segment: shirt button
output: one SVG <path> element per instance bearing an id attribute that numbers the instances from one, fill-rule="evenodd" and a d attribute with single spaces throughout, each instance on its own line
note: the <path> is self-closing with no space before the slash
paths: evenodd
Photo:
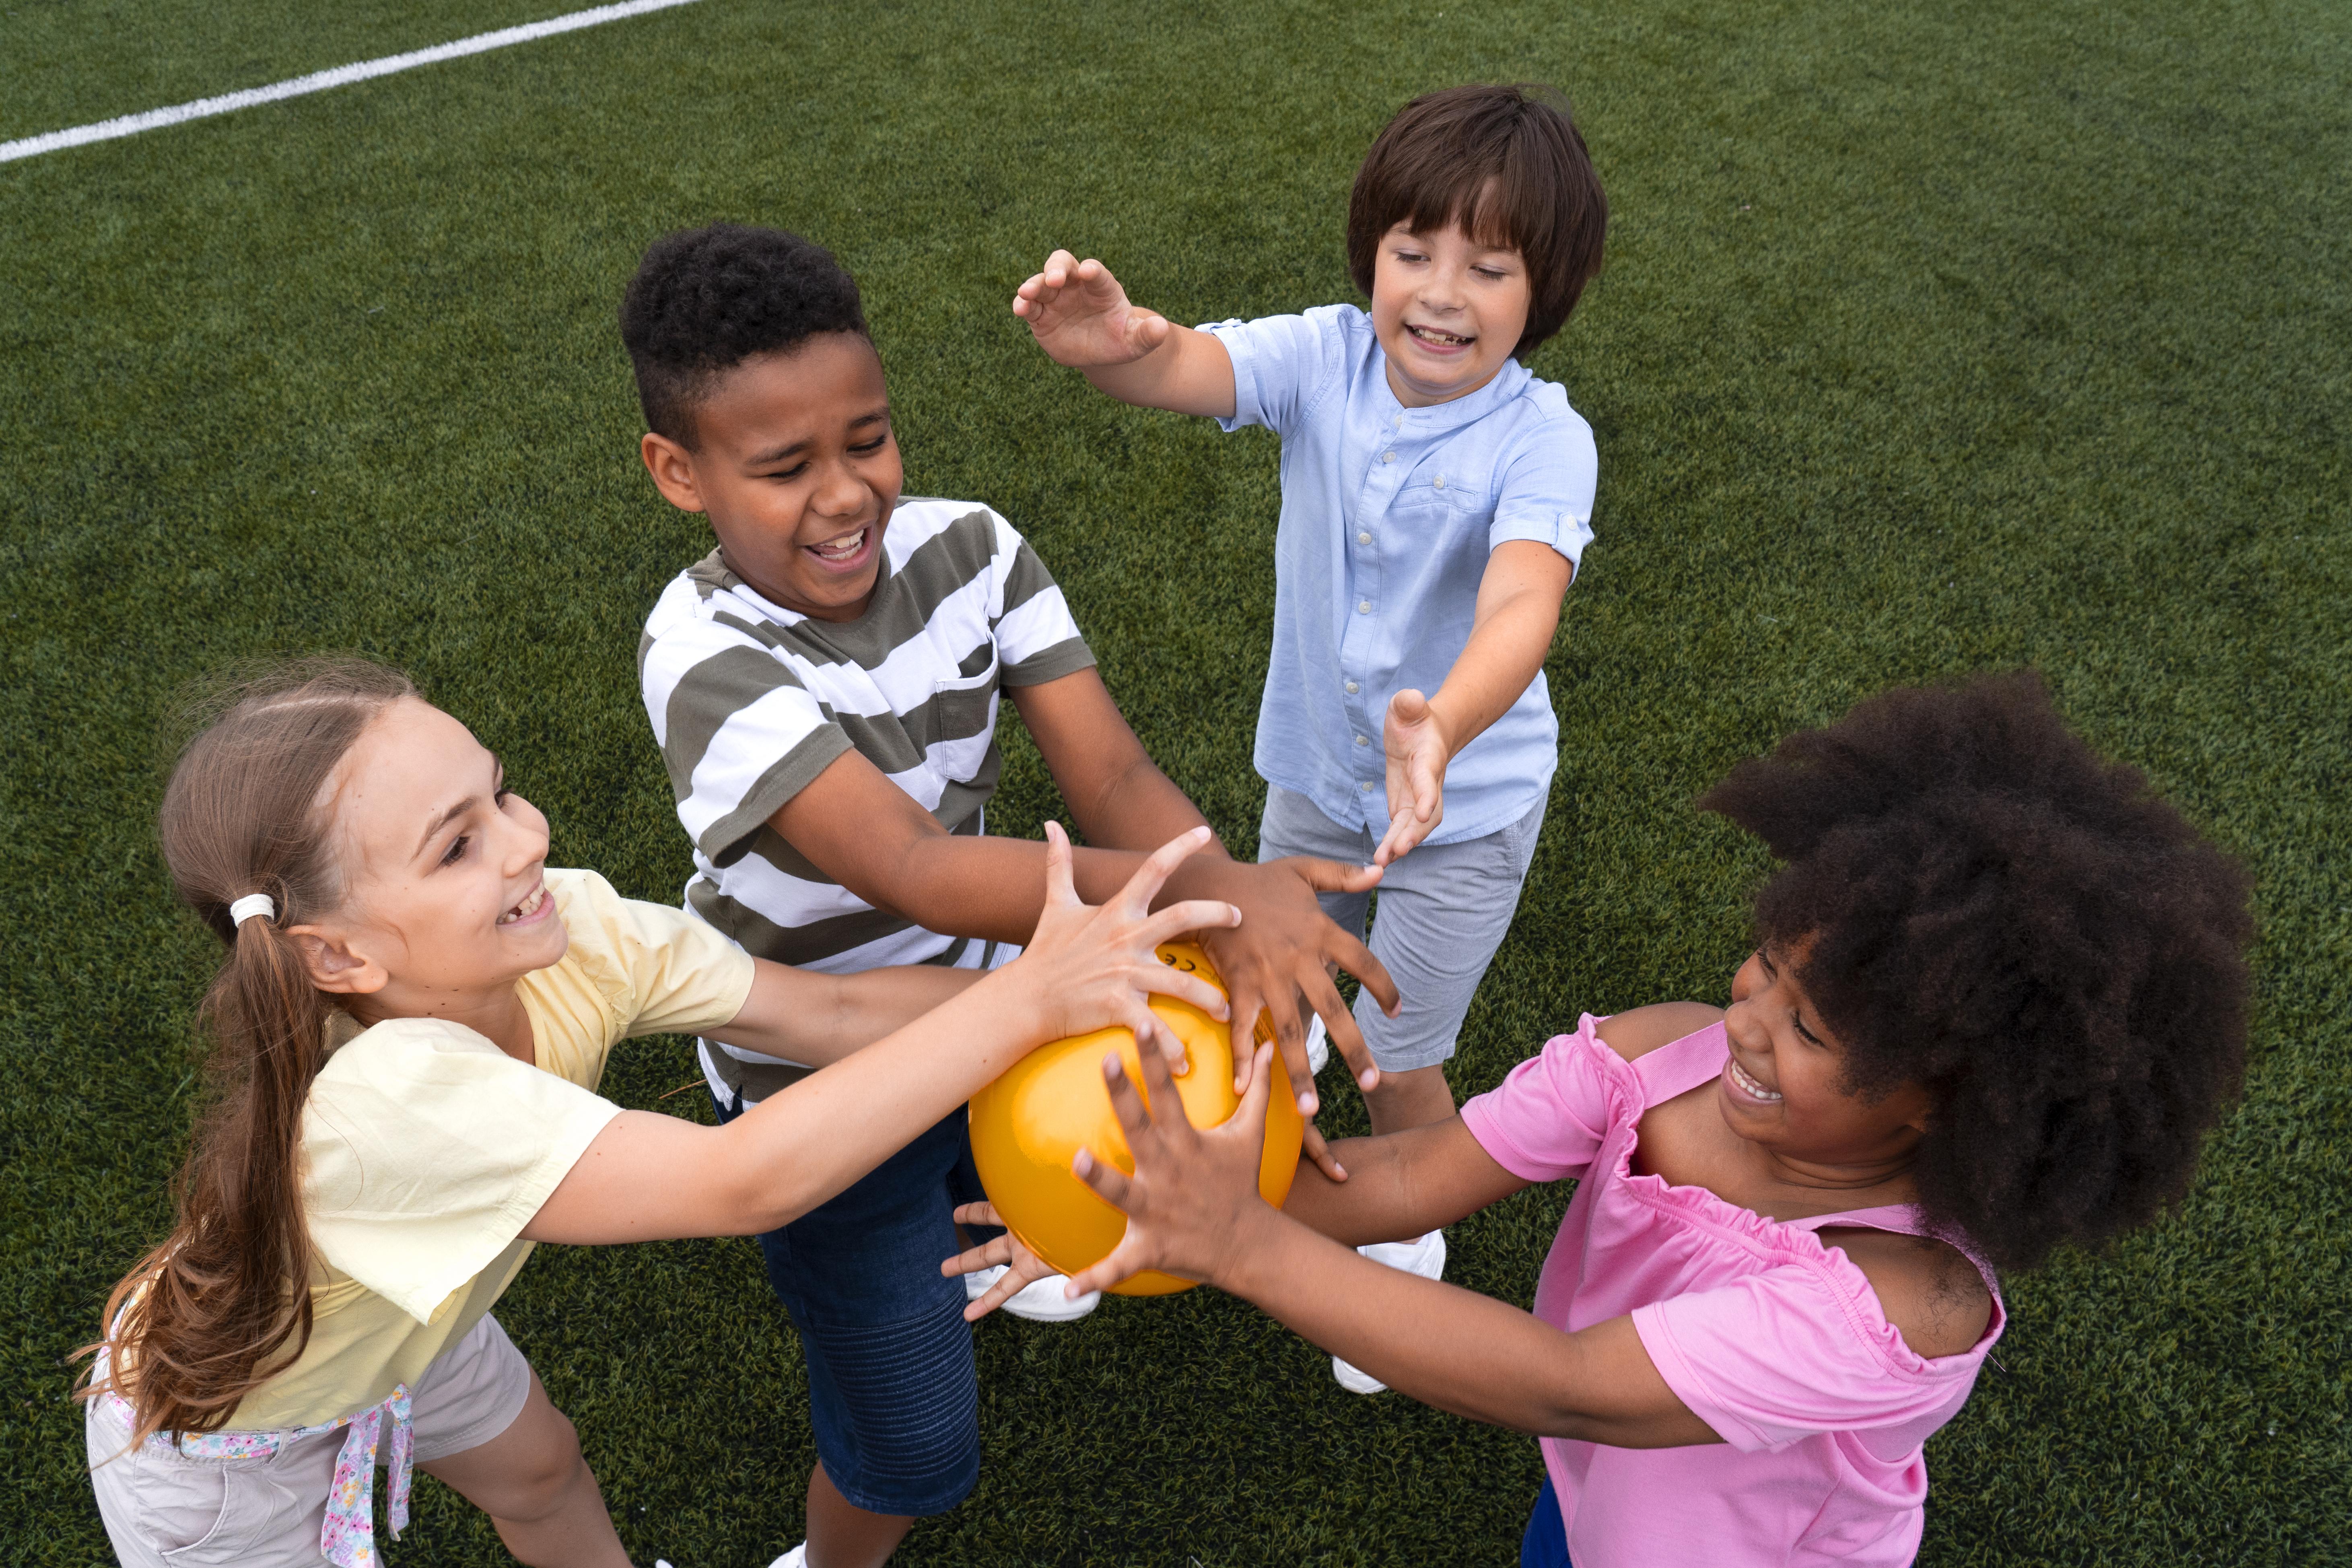
<path id="1" fill-rule="evenodd" d="M 1371 789 L 1373 785 L 1369 781 L 1360 782 L 1360 790 L 1368 794 Z"/>
<path id="2" fill-rule="evenodd" d="M 1368 745 L 1368 738 L 1361 734 L 1354 736 L 1355 744 L 1360 747 Z"/>
<path id="3" fill-rule="evenodd" d="M 1395 454 L 1392 449 L 1383 453 L 1381 460 L 1384 463 L 1389 463 L 1394 460 Z"/>
<path id="4" fill-rule="evenodd" d="M 1358 608 L 1360 614 L 1369 614 L 1370 607 L 1370 601 L 1366 599 L 1360 602 Z"/>
<path id="5" fill-rule="evenodd" d="M 1372 537 L 1368 531 L 1360 531 L 1356 541 L 1360 544 L 1368 544 L 1371 542 Z"/>
<path id="6" fill-rule="evenodd" d="M 1345 690 L 1350 695 L 1358 693 L 1360 688 L 1358 683 L 1352 680 L 1345 682 Z"/>
<path id="7" fill-rule="evenodd" d="M 1439 490 L 1443 490 L 1445 487 L 1445 480 L 1442 475 L 1435 477 L 1434 488 Z"/>

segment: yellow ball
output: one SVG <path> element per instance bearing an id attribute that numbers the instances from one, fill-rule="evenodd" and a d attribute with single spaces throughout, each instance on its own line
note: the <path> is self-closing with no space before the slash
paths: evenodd
<path id="1" fill-rule="evenodd" d="M 1126 1215 L 1094 1194 L 1070 1169 L 1074 1156 L 1082 1146 L 1131 1175 L 1134 1161 L 1109 1100 L 1100 1062 L 1114 1048 L 1139 1093 L 1144 1089 L 1134 1034 L 1122 1026 L 1063 1039 L 1035 1049 L 971 1100 L 969 1130 L 978 1172 L 991 1201 L 1011 1231 L 1033 1252 L 1064 1274 L 1076 1274 L 1106 1258 L 1124 1234 Z M 1150 1008 L 1184 1044 L 1191 1069 L 1174 1083 L 1191 1124 L 1205 1129 L 1224 1123 L 1240 1105 L 1233 1088 L 1234 1063 L 1228 1028 L 1187 1003 L 1154 995 Z M 1259 1186 L 1267 1203 L 1280 1206 L 1295 1176 L 1304 1129 L 1279 1054 L 1274 1058 Z M 1224 986 L 1203 950 L 1181 941 L 1159 948 L 1160 961 Z M 1116 1293 L 1136 1296 L 1168 1294 L 1190 1289 L 1192 1282 L 1149 1269 L 1111 1287 Z"/>

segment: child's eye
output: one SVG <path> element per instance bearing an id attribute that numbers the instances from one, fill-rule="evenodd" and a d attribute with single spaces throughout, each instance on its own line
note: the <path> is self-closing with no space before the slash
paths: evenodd
<path id="1" fill-rule="evenodd" d="M 804 462 L 785 470 L 771 474 L 764 477 L 776 481 L 788 481 L 797 479 L 807 470 L 808 465 Z"/>
<path id="2" fill-rule="evenodd" d="M 888 438 L 887 435 L 866 443 L 854 446 L 849 449 L 859 455 L 868 455 L 880 451 L 887 443 Z"/>
<path id="3" fill-rule="evenodd" d="M 494 794 L 494 804 L 501 809 L 512 793 L 510 786 L 500 784 Z"/>
<path id="4" fill-rule="evenodd" d="M 445 865 L 454 864 L 463 858 L 464 853 L 470 840 L 470 835 L 461 835 L 455 840 L 441 858 L 440 864 Z"/>

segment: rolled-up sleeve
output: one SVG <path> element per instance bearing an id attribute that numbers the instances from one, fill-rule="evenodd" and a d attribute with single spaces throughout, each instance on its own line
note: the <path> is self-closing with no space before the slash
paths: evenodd
<path id="1" fill-rule="evenodd" d="M 1543 543 L 1573 563 L 1580 563 L 1581 553 L 1592 538 L 1591 521 L 1598 478 L 1597 454 L 1589 424 L 1564 405 L 1562 410 L 1529 428 L 1503 467 L 1494 518 L 1488 531 L 1489 552 L 1507 542 L 1521 540 Z"/>

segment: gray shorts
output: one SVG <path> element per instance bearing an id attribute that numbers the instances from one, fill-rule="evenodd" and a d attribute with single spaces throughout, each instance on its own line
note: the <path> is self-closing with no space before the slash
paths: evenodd
<path id="1" fill-rule="evenodd" d="M 87 1449 L 100 1515 L 122 1568 L 191 1568 L 194 1565 L 237 1564 L 245 1568 L 317 1568 L 327 1562 L 319 1546 L 322 1521 L 345 1432 L 340 1429 L 290 1441 L 267 1458 L 193 1458 L 156 1441 L 125 1453 L 131 1428 L 121 1402 L 99 1396 L 85 1405 Z M 412 1394 L 413 1456 L 420 1465 L 478 1447 L 505 1432 L 520 1414 L 530 1392 L 531 1368 L 493 1317 L 488 1315 L 428 1365 Z M 379 1449 L 379 1463 L 389 1461 L 388 1439 Z"/>
<path id="2" fill-rule="evenodd" d="M 1377 891 L 1378 907 L 1368 945 L 1391 973 L 1402 1000 L 1401 1016 L 1390 1019 L 1367 991 L 1355 1003 L 1354 1017 L 1382 1071 L 1405 1071 L 1449 1060 L 1474 994 L 1512 921 L 1540 831 L 1546 803 L 1540 802 L 1518 821 L 1478 838 L 1435 846 L 1423 843 L 1390 865 Z M 1306 795 L 1270 784 L 1260 835 L 1260 860 L 1307 855 L 1354 865 L 1368 864 L 1379 838 L 1369 831 L 1342 826 L 1323 814 Z M 1361 937 L 1376 893 L 1319 895 L 1323 910 L 1344 929 Z"/>

